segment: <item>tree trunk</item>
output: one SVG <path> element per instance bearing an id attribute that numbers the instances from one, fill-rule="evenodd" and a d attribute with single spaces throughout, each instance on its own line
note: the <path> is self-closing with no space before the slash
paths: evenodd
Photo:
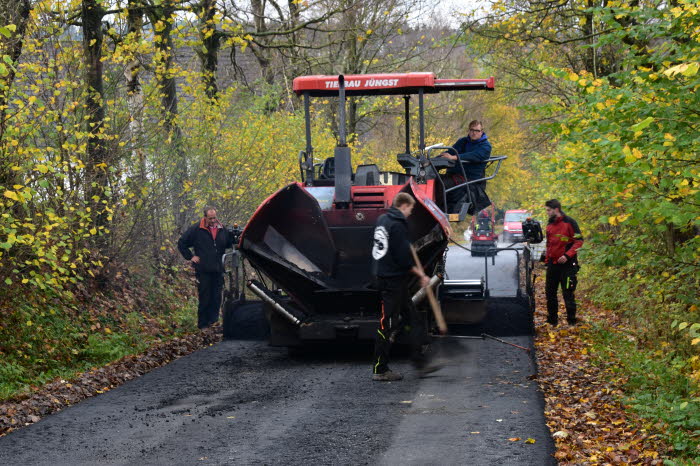
<path id="1" fill-rule="evenodd" d="M 87 120 L 89 135 L 87 145 L 84 192 L 86 204 L 92 208 L 93 227 L 99 232 L 95 237 L 95 244 L 101 254 L 106 255 L 108 242 L 106 230 L 108 213 L 103 203 L 109 183 L 109 165 L 108 154 L 101 135 L 104 128 L 105 109 L 103 102 L 103 68 L 101 52 L 103 39 L 102 22 L 105 12 L 98 0 L 83 0 L 81 8 L 81 19 L 82 23 L 84 60 L 86 71 L 86 83 L 88 90 L 86 100 Z"/>
<path id="2" fill-rule="evenodd" d="M 181 130 L 176 121 L 178 113 L 178 100 L 176 82 L 172 69 L 174 45 L 172 36 L 175 8 L 174 0 L 166 0 L 157 8 L 149 10 L 149 16 L 154 26 L 155 42 L 158 49 L 159 61 L 157 74 L 161 96 L 161 103 L 164 114 L 163 119 L 163 125 L 168 137 L 175 158 L 174 173 L 171 179 L 170 194 L 172 198 L 174 220 L 178 235 L 182 233 L 187 228 L 193 208 L 184 188 L 188 177 L 188 169 L 186 157 L 182 145 L 182 135 Z"/>
<path id="3" fill-rule="evenodd" d="M 16 63 L 21 55 L 25 33 L 28 22 L 31 9 L 29 0 L 4 0 L 0 5 L 0 25 L 8 25 L 12 24 L 16 26 L 15 32 L 8 39 L 4 35 L 0 35 L 0 55 L 9 57 L 12 62 Z M 11 67 L 7 67 L 7 74 L 0 77 L 0 140 L 2 140 L 7 122 L 7 116 L 5 113 L 5 107 L 7 103 L 9 91 L 15 77 L 15 69 Z"/>
<path id="4" fill-rule="evenodd" d="M 124 73 L 126 81 L 127 101 L 130 117 L 129 125 L 132 147 L 132 159 L 137 165 L 136 177 L 142 187 L 147 178 L 146 174 L 147 170 L 143 145 L 143 116 L 144 98 L 139 78 L 141 67 L 140 61 L 137 56 L 133 56 L 131 61 L 127 64 Z M 140 0 L 129 0 L 127 16 L 127 40 L 137 42 L 141 40 L 143 25 L 143 19 L 142 4 Z"/>
<path id="5" fill-rule="evenodd" d="M 202 43 L 202 49 L 197 51 L 201 63 L 202 73 L 202 78 L 206 94 L 211 99 L 215 99 L 218 94 L 217 78 L 218 62 L 218 53 L 220 45 L 220 35 L 216 30 L 215 18 L 216 12 L 216 0 L 202 0 L 200 4 L 200 19 L 199 32 Z"/>
<path id="6" fill-rule="evenodd" d="M 16 148 L 12 147 L 5 138 L 5 131 L 12 113 L 6 112 L 12 85 L 15 78 L 15 68 L 6 65 L 6 74 L 0 76 L 0 182 L 1 192 L 21 183 L 16 171 L 12 170 L 13 166 L 22 164 Z M 4 26 L 12 24 L 17 27 L 10 37 L 6 37 L 0 34 L 0 63 L 6 64 L 2 61 L 6 56 L 16 65 L 21 55 L 25 35 L 30 13 L 30 0 L 5 0 L 0 5 L 0 25 Z M 24 204 L 16 202 L 5 212 L 11 216 L 10 221 L 16 221 L 27 216 Z M 25 245 L 16 244 L 12 251 L 14 257 L 19 257 L 27 253 Z M 6 278 L 10 272 L 12 260 L 0 266 L 0 275 Z"/>
<path id="7" fill-rule="evenodd" d="M 274 84 L 274 71 L 272 68 L 272 58 L 270 49 L 251 45 L 251 50 L 256 58 L 261 68 L 261 74 L 264 81 L 269 85 Z M 256 33 L 262 33 L 267 31 L 267 24 L 265 20 L 265 0 L 251 0 L 251 7 L 254 17 L 254 28 Z M 270 39 L 260 37 L 259 41 L 266 45 Z"/>

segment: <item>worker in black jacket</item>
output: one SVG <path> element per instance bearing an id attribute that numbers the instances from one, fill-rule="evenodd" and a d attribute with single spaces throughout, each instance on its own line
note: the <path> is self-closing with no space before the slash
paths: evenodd
<path id="1" fill-rule="evenodd" d="M 379 290 L 381 294 L 381 315 L 375 342 L 375 358 L 373 370 L 373 381 L 393 381 L 403 379 L 402 375 L 391 371 L 388 366 L 391 344 L 402 327 L 411 326 L 408 337 L 411 347 L 413 363 L 422 375 L 437 370 L 438 366 L 428 365 L 425 357 L 421 355 L 421 337 L 423 325 L 409 295 L 409 285 L 412 273 L 418 276 L 422 287 L 428 286 L 429 279 L 419 267 L 414 263 L 411 251 L 406 218 L 411 214 L 415 204 L 415 199 L 407 193 L 398 193 L 393 202 L 393 206 L 383 215 L 379 217 L 374 231 L 373 264 Z"/>
<path id="2" fill-rule="evenodd" d="M 198 328 L 203 329 L 217 322 L 222 299 L 223 277 L 224 270 L 222 260 L 225 249 L 233 247 L 233 237 L 217 218 L 217 212 L 215 208 L 208 206 L 204 208 L 204 217 L 198 222 L 192 225 L 181 237 L 178 242 L 178 248 L 183 257 L 194 265 L 198 286 L 199 303 L 198 310 Z M 194 255 L 190 249 L 194 248 Z"/>

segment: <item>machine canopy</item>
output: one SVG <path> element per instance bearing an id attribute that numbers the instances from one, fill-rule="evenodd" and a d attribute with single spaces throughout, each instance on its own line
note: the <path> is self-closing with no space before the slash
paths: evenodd
<path id="1" fill-rule="evenodd" d="M 401 95 L 418 94 L 421 89 L 426 93 L 436 93 L 444 91 L 475 90 L 494 90 L 495 78 L 491 77 L 484 79 L 437 79 L 433 73 L 427 72 L 414 72 L 410 73 L 402 73 L 345 75 L 345 93 L 349 96 L 372 95 Z M 306 93 L 313 97 L 332 96 L 338 96 L 338 75 L 315 75 L 295 78 L 293 82 L 293 90 L 299 95 Z"/>

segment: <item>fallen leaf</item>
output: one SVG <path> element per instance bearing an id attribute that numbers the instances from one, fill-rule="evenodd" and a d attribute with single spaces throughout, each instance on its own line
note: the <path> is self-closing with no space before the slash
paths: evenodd
<path id="1" fill-rule="evenodd" d="M 532 438 L 528 438 L 525 442 L 527 444 L 535 444 L 536 442 L 536 440 Z"/>
<path id="2" fill-rule="evenodd" d="M 514 442 L 520 441 L 522 439 L 519 437 L 511 437 L 513 438 L 508 438 L 509 441 Z"/>

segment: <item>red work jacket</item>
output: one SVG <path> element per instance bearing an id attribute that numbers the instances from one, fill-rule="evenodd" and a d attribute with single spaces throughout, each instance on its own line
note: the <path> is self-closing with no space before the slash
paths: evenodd
<path id="1" fill-rule="evenodd" d="M 583 238 L 577 222 L 569 216 L 563 215 L 550 220 L 546 228 L 546 237 L 547 241 L 546 252 L 546 263 L 551 264 L 556 264 L 558 259 L 565 254 L 568 258 L 567 264 L 577 264 L 577 251 L 583 244 Z"/>

